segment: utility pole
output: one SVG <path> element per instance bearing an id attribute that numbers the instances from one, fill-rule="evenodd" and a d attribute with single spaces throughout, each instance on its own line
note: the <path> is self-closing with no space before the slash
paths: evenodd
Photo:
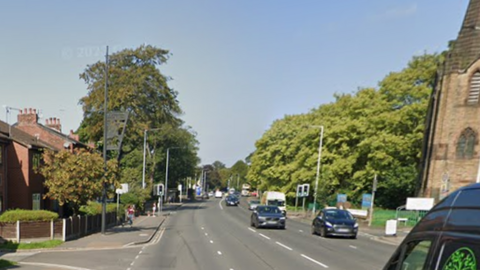
<path id="1" fill-rule="evenodd" d="M 368 226 L 370 227 L 372 223 L 373 218 L 374 204 L 375 193 L 377 188 L 377 174 L 375 174 L 373 183 L 372 192 L 371 202 L 370 206 L 369 215 L 369 221 Z"/>
<path id="2" fill-rule="evenodd" d="M 106 219 L 106 197 L 107 185 L 106 181 L 107 169 L 107 130 L 108 126 L 107 126 L 108 96 L 108 68 L 109 64 L 108 51 L 108 45 L 106 48 L 105 77 L 105 82 L 104 105 L 104 122 L 103 143 L 103 147 L 104 169 L 103 188 L 102 195 L 102 210 L 101 233 L 105 235 Z"/>

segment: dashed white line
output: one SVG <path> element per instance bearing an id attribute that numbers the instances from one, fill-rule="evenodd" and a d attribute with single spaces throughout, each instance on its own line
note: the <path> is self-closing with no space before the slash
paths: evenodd
<path id="1" fill-rule="evenodd" d="M 292 251 L 292 248 L 289 247 L 279 242 L 276 242 L 276 244 L 281 246 L 284 247 L 284 248 L 289 250 Z"/>
<path id="2" fill-rule="evenodd" d="M 205 236 L 208 236 L 208 233 L 205 233 Z"/>
<path id="3" fill-rule="evenodd" d="M 301 254 L 301 256 L 308 260 L 310 260 L 310 261 L 319 265 L 325 268 L 328 268 L 328 266 L 313 259 L 303 254 Z"/>
<path id="4" fill-rule="evenodd" d="M 213 244 L 213 242 L 214 241 L 210 240 L 210 243 Z"/>
<path id="5" fill-rule="evenodd" d="M 357 249 L 357 247 L 352 245 L 350 245 L 348 246 L 354 249 Z"/>
<path id="6" fill-rule="evenodd" d="M 221 251 L 217 251 L 218 254 L 221 255 L 222 255 L 222 252 Z"/>
<path id="7" fill-rule="evenodd" d="M 204 227 L 201 227 L 202 230 L 204 230 Z"/>
<path id="8" fill-rule="evenodd" d="M 303 230 L 299 230 L 299 232 L 303 233 Z"/>
<path id="9" fill-rule="evenodd" d="M 259 235 L 269 240 L 271 239 L 271 238 L 263 234 L 259 233 Z"/>
<path id="10" fill-rule="evenodd" d="M 257 231 L 251 228 L 247 228 L 251 231 L 254 232 L 255 232 Z"/>

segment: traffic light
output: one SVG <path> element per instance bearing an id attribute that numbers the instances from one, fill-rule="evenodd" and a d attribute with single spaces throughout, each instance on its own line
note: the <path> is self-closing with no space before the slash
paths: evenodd
<path id="1" fill-rule="evenodd" d="M 159 196 L 163 196 L 164 192 L 164 185 L 162 184 L 158 184 L 157 187 L 157 195 Z"/>
<path id="2" fill-rule="evenodd" d="M 308 184 L 304 184 L 303 187 L 303 195 L 304 197 L 308 197 L 309 193 L 309 189 L 310 185 Z"/>
<path id="3" fill-rule="evenodd" d="M 298 185 L 297 188 L 297 197 L 303 197 L 303 185 Z"/>

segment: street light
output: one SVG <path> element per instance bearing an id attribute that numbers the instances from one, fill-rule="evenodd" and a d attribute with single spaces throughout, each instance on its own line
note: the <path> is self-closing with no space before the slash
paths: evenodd
<path id="1" fill-rule="evenodd" d="M 319 176 L 321 162 L 321 158 L 322 146 L 323 140 L 324 126 L 311 126 L 309 127 L 319 128 L 321 129 L 320 136 L 319 146 L 318 155 L 317 165 L 316 178 L 314 194 L 313 214 L 315 214 L 316 210 L 317 195 Z"/>
<path id="2" fill-rule="evenodd" d="M 146 188 L 145 187 L 145 176 L 146 158 L 146 145 L 147 135 L 147 131 L 155 131 L 161 129 L 159 128 L 155 128 L 153 129 L 149 129 L 151 130 L 145 129 L 144 132 L 144 137 L 143 154 L 143 165 L 142 182 L 142 189 Z"/>
<path id="3" fill-rule="evenodd" d="M 186 148 L 184 147 L 171 147 L 167 148 L 166 168 L 165 183 L 164 200 L 166 202 L 167 202 L 168 186 L 168 177 L 169 159 L 169 150 L 171 149 Z"/>

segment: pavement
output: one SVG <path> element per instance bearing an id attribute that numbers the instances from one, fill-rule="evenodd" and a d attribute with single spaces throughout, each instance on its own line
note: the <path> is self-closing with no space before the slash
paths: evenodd
<path id="1" fill-rule="evenodd" d="M 84 250 L 109 249 L 125 247 L 144 244 L 150 242 L 161 226 L 172 212 L 176 211 L 183 204 L 179 203 L 173 203 L 166 206 L 161 213 L 157 212 L 156 216 L 150 215 L 141 215 L 134 218 L 132 225 L 120 225 L 106 229 L 104 235 L 100 232 L 76 239 L 70 240 L 54 248 L 37 250 L 27 250 L 5 251 L 0 252 L 0 258 L 5 258 L 14 253 L 31 253 L 36 251 L 57 250 Z"/>

